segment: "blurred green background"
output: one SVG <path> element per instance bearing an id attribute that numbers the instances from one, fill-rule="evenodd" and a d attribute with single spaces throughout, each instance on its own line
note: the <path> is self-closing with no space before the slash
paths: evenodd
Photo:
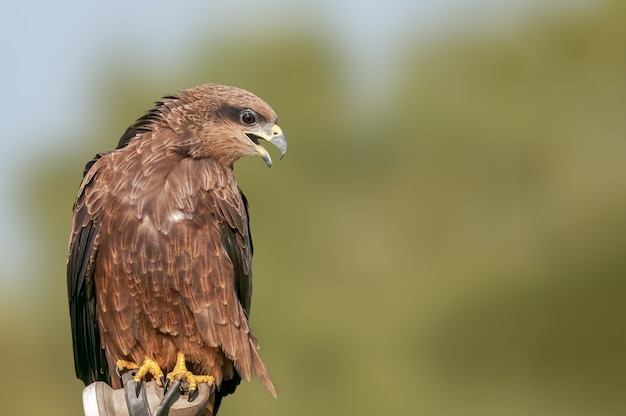
<path id="1" fill-rule="evenodd" d="M 71 62 L 91 61 L 87 109 L 64 116 L 65 125 L 40 125 L 37 113 L 21 126 L 22 137 L 2 137 L 5 153 L 20 165 L 9 178 L 17 190 L 4 196 L 19 212 L 3 237 L 6 257 L 19 265 L 0 267 L 1 415 L 81 415 L 81 383 L 75 379 L 65 284 L 65 261 L 72 206 L 85 162 L 97 152 L 114 148 L 122 131 L 163 95 L 206 82 L 230 84 L 251 90 L 275 107 L 290 143 L 287 157 L 268 170 L 257 157 L 236 164 L 237 179 L 249 198 L 255 248 L 252 323 L 280 396 L 274 401 L 256 381 L 246 383 L 223 404 L 222 415 L 293 415 L 622 415 L 626 408 L 626 280 L 626 4 L 621 1 L 558 2 L 489 14 L 488 2 L 446 1 L 451 17 L 432 30 L 406 24 L 425 7 L 425 2 L 324 2 L 318 11 L 309 1 L 301 3 L 312 25 L 290 19 L 296 7 L 275 1 L 264 16 L 247 15 L 244 1 L 239 11 L 246 19 L 226 13 L 218 18 L 228 22 L 218 34 L 201 25 L 188 27 L 183 20 L 143 21 L 140 13 L 130 17 L 152 39 L 157 58 L 145 65 L 131 38 L 107 44 L 88 56 L 58 56 Z M 346 39 L 352 14 L 356 20 L 369 6 L 385 9 L 385 26 L 365 18 L 360 52 Z M 56 102 L 49 110 L 63 114 L 66 96 L 46 97 L 46 86 L 56 79 L 20 80 L 43 84 L 40 99 Z M 166 43 L 169 28 L 191 32 L 184 44 Z M 29 110 L 3 101 L 5 123 Z M 10 42 L 14 49 L 37 28 L 26 25 Z M 388 36 L 396 18 L 405 25 L 399 37 Z M 345 20 L 332 20 L 333 8 L 342 8 Z M 20 150 L 37 136 L 38 145 L 30 152 Z M 184 3 L 185 13 L 194 14 L 194 6 Z M 88 29 L 78 23 L 74 35 Z M 17 75 L 2 82 L 21 82 Z"/>

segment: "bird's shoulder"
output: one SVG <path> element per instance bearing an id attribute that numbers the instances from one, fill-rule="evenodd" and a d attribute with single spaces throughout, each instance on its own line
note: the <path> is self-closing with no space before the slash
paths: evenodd
<path id="1" fill-rule="evenodd" d="M 173 152 L 153 141 L 144 138 L 129 142 L 127 146 L 99 155 L 87 171 L 82 184 L 76 209 L 87 206 L 90 213 L 101 213 L 104 219 L 117 217 L 123 214 L 144 221 L 148 220 L 162 231 L 169 232 L 174 224 L 190 220 L 208 220 L 207 216 L 218 217 L 225 221 L 233 228 L 245 234 L 247 230 L 247 213 L 243 197 L 238 187 L 232 168 L 209 158 L 196 159 Z"/>

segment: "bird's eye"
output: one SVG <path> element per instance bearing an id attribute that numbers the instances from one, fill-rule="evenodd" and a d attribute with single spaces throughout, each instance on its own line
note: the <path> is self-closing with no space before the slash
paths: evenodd
<path id="1" fill-rule="evenodd" d="M 255 124 L 257 120 L 254 112 L 250 110 L 244 110 L 241 114 L 241 120 L 243 124 L 250 125 Z"/>

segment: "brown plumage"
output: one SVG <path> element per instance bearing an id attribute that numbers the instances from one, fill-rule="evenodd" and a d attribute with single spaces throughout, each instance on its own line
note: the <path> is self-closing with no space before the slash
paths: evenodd
<path id="1" fill-rule="evenodd" d="M 141 363 L 146 357 L 154 359 L 166 373 L 173 368 L 179 351 L 185 353 L 188 367 L 194 374 L 211 374 L 217 382 L 216 411 L 222 396 L 233 392 L 242 377 L 248 380 L 256 374 L 270 394 L 277 395 L 257 351 L 259 345 L 248 324 L 251 294 L 251 265 L 252 249 L 246 199 L 237 186 L 232 168 L 233 162 L 245 155 L 261 155 L 269 167 L 271 162 L 268 152 L 257 143 L 259 139 L 269 140 L 285 153 L 286 143 L 273 110 L 259 98 L 241 89 L 207 83 L 165 98 L 125 132 L 115 150 L 97 155 L 87 166 L 75 205 L 67 268 L 68 288 L 76 374 L 87 384 L 99 380 L 108 382 L 115 388 L 121 387 L 121 379 L 115 374 L 115 362 L 120 359 Z"/>

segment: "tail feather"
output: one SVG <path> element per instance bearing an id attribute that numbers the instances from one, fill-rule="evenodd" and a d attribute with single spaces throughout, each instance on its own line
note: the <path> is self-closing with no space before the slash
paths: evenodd
<path id="1" fill-rule="evenodd" d="M 253 366 L 254 372 L 259 378 L 262 384 L 267 391 L 275 398 L 277 398 L 277 393 L 268 373 L 267 369 L 262 361 L 258 352 L 258 346 L 255 341 L 256 340 L 250 339 L 251 346 L 251 350 L 253 355 Z"/>

